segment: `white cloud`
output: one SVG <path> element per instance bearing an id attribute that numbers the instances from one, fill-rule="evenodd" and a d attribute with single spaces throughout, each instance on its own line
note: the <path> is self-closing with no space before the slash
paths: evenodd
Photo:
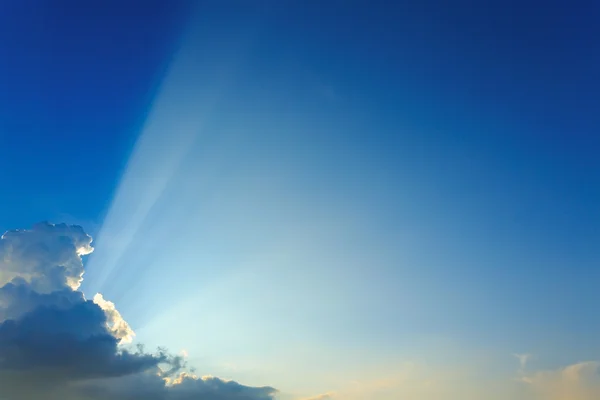
<path id="1" fill-rule="evenodd" d="M 128 324 L 122 317 L 112 302 L 105 300 L 101 294 L 97 292 L 92 301 L 99 306 L 105 313 L 107 321 L 107 326 L 113 336 L 120 340 L 121 344 L 131 343 L 135 337 L 135 333 Z"/>
<path id="2" fill-rule="evenodd" d="M 15 230 L 6 232 L 0 239 L 0 286 L 8 283 L 14 279 L 19 278 L 27 282 L 39 293 L 48 293 L 68 287 L 73 290 L 79 289 L 84 271 L 81 256 L 89 254 L 93 251 L 91 244 L 92 238 L 84 232 L 81 227 L 62 224 L 39 223 L 29 230 Z"/>
<path id="3" fill-rule="evenodd" d="M 540 371 L 522 378 L 524 383 L 529 386 L 529 391 L 532 399 L 539 400 L 596 400 L 600 399 L 600 375 L 598 374 L 599 362 L 584 362 L 575 364 L 553 371 Z"/>

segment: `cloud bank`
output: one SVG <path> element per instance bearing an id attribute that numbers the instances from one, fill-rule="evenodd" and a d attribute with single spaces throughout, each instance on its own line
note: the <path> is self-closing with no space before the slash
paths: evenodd
<path id="1" fill-rule="evenodd" d="M 58 224 L 41 223 L 28 230 L 7 231 L 0 239 L 0 398 L 8 400 L 28 400 L 34 398 L 70 400 L 117 400 L 121 399 L 134 400 L 273 400 L 278 391 L 270 387 L 252 387 L 214 377 L 197 377 L 186 372 L 182 356 L 174 356 L 160 350 L 154 353 L 147 353 L 141 348 L 133 349 L 123 346 L 133 340 L 134 332 L 113 305 L 99 294 L 89 301 L 79 289 L 84 273 L 82 256 L 92 253 L 92 239 L 81 227 Z"/>
<path id="2" fill-rule="evenodd" d="M 531 355 L 518 355 L 513 373 L 508 376 L 502 376 L 498 374 L 481 374 L 479 370 L 483 365 L 462 367 L 458 365 L 441 368 L 409 363 L 396 370 L 390 370 L 388 375 L 383 374 L 353 382 L 333 392 L 302 398 L 304 400 L 399 400 L 407 399 L 416 400 L 553 400 L 600 400 L 600 362 L 582 362 L 555 369 L 526 371 Z M 493 364 L 499 360 L 490 360 Z"/>
<path id="3" fill-rule="evenodd" d="M 597 362 L 581 362 L 558 370 L 537 372 L 523 378 L 523 382 L 527 384 L 533 395 L 536 400 L 595 400 L 600 399 L 600 379 L 599 368 L 600 364 Z"/>
<path id="4" fill-rule="evenodd" d="M 183 355 L 176 356 L 161 350 L 151 353 L 144 351 L 142 346 L 131 347 L 135 334 L 114 305 L 99 294 L 89 301 L 79 289 L 84 273 L 82 256 L 92 253 L 92 239 L 81 227 L 58 224 L 41 223 L 28 230 L 8 231 L 0 239 L 0 400 L 26 400 L 43 398 L 50 400 L 274 400 L 279 393 L 273 387 L 252 387 L 210 376 L 198 377 L 186 370 Z M 328 393 L 301 398 L 305 400 L 390 400 L 394 399 L 437 400 L 503 399 L 528 400 L 600 400 L 600 385 L 599 362 L 584 362 L 551 371 L 528 371 L 531 355 L 515 354 L 515 379 L 508 381 L 492 377 L 486 382 L 468 372 L 405 368 L 387 377 L 360 381 Z"/>

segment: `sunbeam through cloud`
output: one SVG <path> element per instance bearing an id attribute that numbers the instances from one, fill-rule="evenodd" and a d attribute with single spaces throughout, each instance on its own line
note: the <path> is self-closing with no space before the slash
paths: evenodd
<path id="1" fill-rule="evenodd" d="M 319 1 L 277 0 L 0 1 L 0 393 L 1 400 L 600 400 L 600 321 L 597 310 L 600 255 L 600 51 L 599 1 Z"/>
<path id="2" fill-rule="evenodd" d="M 112 303 L 97 294 L 91 302 L 72 283 L 79 282 L 83 273 L 81 257 L 92 252 L 91 239 L 81 227 L 62 224 L 41 223 L 29 230 L 7 231 L 0 240 L 0 272 L 3 278 L 3 285 L 0 289 L 0 381 L 1 395 L 11 400 L 29 400 L 33 398 L 60 399 L 162 399 L 195 400 L 200 398 L 208 400 L 271 400 L 278 391 L 269 387 L 256 388 L 213 377 L 198 377 L 186 371 L 184 359 L 160 349 L 153 353 L 146 353 L 141 346 L 131 348 L 124 345 L 131 343 L 134 333 Z"/>

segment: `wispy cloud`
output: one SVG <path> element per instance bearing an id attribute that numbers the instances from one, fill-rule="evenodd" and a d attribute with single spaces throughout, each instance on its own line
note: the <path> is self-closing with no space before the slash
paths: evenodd
<path id="1" fill-rule="evenodd" d="M 519 378 L 515 380 L 509 377 L 491 376 L 483 378 L 477 373 L 476 368 L 465 368 L 461 367 L 436 369 L 416 364 L 393 375 L 351 382 L 333 392 L 302 399 L 304 400 L 339 399 L 348 400 L 391 400 L 404 399 L 427 400 L 450 400 L 479 399 L 504 400 L 509 398 L 515 400 L 600 400 L 600 376 L 599 372 L 600 362 L 583 362 L 548 371 L 535 371 L 525 374 L 527 363 L 533 357 L 528 354 L 514 355 L 519 361 L 518 373 Z"/>
<path id="2" fill-rule="evenodd" d="M 528 386 L 528 391 L 532 399 L 553 400 L 595 400 L 600 399 L 600 378 L 599 369 L 600 363 L 593 361 L 591 362 L 583 362 L 575 364 L 559 369 L 551 371 L 539 371 L 524 377 L 523 380 Z"/>
<path id="3" fill-rule="evenodd" d="M 306 398 L 301 399 L 303 400 L 329 400 L 334 399 L 336 393 L 330 392 L 326 393 L 313 396 Z"/>
<path id="4" fill-rule="evenodd" d="M 519 372 L 523 373 L 526 368 L 528 362 L 531 358 L 531 355 L 529 354 L 512 354 L 518 359 L 519 363 Z"/>

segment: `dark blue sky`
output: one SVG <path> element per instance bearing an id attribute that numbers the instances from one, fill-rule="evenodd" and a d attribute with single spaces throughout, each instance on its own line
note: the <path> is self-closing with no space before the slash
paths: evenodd
<path id="1" fill-rule="evenodd" d="M 427 127 L 433 137 L 422 136 L 419 140 L 463 148 L 486 160 L 486 164 L 498 165 L 543 179 L 554 197 L 572 196 L 591 212 L 598 194 L 595 151 L 598 146 L 598 69 L 600 62 L 597 21 L 598 5 L 594 2 L 497 2 L 453 1 L 399 2 L 395 5 L 350 1 L 317 6 L 316 2 L 260 2 L 261 7 L 218 6 L 212 1 L 203 6 L 207 35 L 229 33 L 233 38 L 243 32 L 243 26 L 252 23 L 259 27 L 246 63 L 248 77 L 281 67 L 281 75 L 295 72 L 324 76 L 331 86 L 342 87 L 354 106 L 370 120 L 371 146 L 383 141 L 388 152 L 397 132 L 391 128 L 400 120 L 412 126 Z M 182 2 L 105 2 L 92 5 L 74 1 L 44 2 L 27 1 L 2 4 L 0 86 L 3 180 L 6 190 L 1 207 L 13 210 L 1 226 L 9 227 L 24 218 L 28 221 L 65 214 L 96 221 L 109 197 L 176 42 L 187 6 Z"/>
<path id="2" fill-rule="evenodd" d="M 1 179 L 8 189 L 2 197 L 2 210 L 12 210 L 3 215 L 1 226 L 5 228 L 24 223 L 28 225 L 35 220 L 57 218 L 63 214 L 89 222 L 98 220 L 111 196 L 157 86 L 168 63 L 182 19 L 181 11 L 167 2 L 148 1 L 145 6 L 122 6 L 113 1 L 89 4 L 73 1 L 26 1 L 22 2 L 5 2 L 2 6 L 0 29 L 0 134 L 2 138 L 1 157 L 4 163 Z"/>

